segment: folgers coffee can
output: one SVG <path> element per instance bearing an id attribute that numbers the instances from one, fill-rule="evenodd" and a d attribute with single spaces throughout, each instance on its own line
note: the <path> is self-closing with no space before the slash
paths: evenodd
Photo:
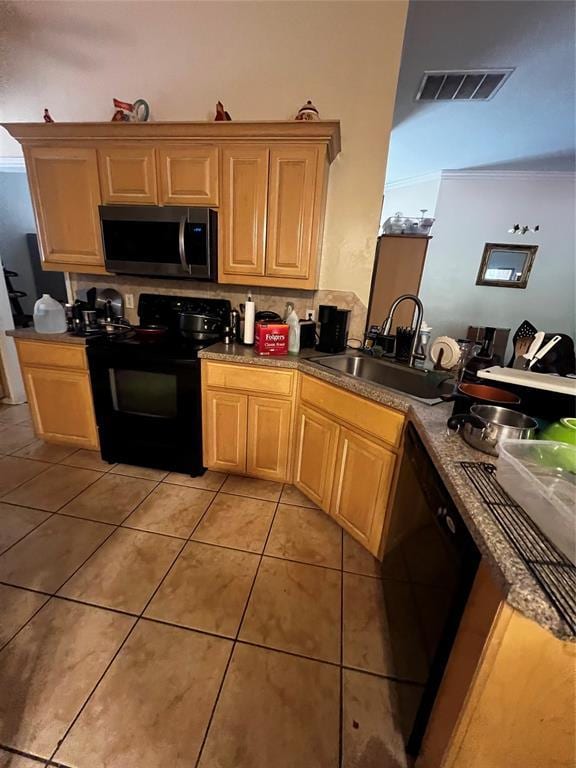
<path id="1" fill-rule="evenodd" d="M 288 325 L 284 323 L 260 322 L 255 323 L 255 339 L 254 343 L 256 353 L 265 356 L 280 356 L 288 354 Z"/>

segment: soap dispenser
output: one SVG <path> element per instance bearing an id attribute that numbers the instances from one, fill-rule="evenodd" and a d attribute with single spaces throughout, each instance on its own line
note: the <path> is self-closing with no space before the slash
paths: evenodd
<path id="1" fill-rule="evenodd" d="M 300 326 L 299 319 L 295 311 L 294 306 L 291 302 L 288 302 L 286 306 L 286 322 L 289 328 L 288 343 L 288 354 L 298 354 L 300 350 Z"/>

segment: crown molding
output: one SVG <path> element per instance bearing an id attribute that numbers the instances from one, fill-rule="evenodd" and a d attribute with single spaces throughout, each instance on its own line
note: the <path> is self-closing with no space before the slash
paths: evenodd
<path id="1" fill-rule="evenodd" d="M 23 155 L 18 157 L 0 157 L 0 172 L 15 173 L 25 173 L 26 170 Z"/>
<path id="2" fill-rule="evenodd" d="M 472 179 L 479 180 L 483 179 L 510 180 L 561 180 L 576 179 L 576 172 L 572 171 L 554 171 L 522 170 L 445 170 L 441 172 L 441 180 L 459 180 Z"/>
<path id="3" fill-rule="evenodd" d="M 385 183 L 385 191 L 388 190 L 397 189 L 431 181 L 440 181 L 442 172 L 438 171 L 439 172 L 432 172 L 411 177 L 408 177 Z"/>

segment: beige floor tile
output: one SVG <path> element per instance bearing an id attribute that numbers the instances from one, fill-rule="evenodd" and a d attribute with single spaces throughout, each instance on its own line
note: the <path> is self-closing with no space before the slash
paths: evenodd
<path id="1" fill-rule="evenodd" d="M 297 488 L 293 485 L 286 484 L 283 488 L 280 498 L 281 503 L 304 507 L 311 508 L 317 508 L 317 505 L 307 497 Z"/>
<path id="2" fill-rule="evenodd" d="M 192 536 L 195 540 L 261 553 L 264 547 L 276 506 L 273 502 L 230 495 L 220 492 Z"/>
<path id="3" fill-rule="evenodd" d="M 110 471 L 111 473 L 151 480 L 161 481 L 168 475 L 167 471 L 158 469 L 125 464 L 116 464 Z"/>
<path id="4" fill-rule="evenodd" d="M 376 576 L 380 576 L 381 565 L 379 561 L 348 533 L 344 530 L 343 535 L 343 569 L 346 571 L 363 575 Z"/>
<path id="5" fill-rule="evenodd" d="M 60 512 L 80 517 L 119 525 L 148 495 L 156 485 L 155 481 L 147 480 L 124 476 L 119 476 L 108 473 L 101 476 L 99 480 L 88 488 L 64 507 Z"/>
<path id="6" fill-rule="evenodd" d="M 182 546 L 180 540 L 145 532 L 119 528 L 72 578 L 64 586 L 59 592 L 60 595 L 103 606 L 135 613 L 140 613 L 169 568 Z"/>
<path id="7" fill-rule="evenodd" d="M 341 569 L 341 552 L 342 529 L 321 510 L 285 505 L 281 503 L 278 507 L 265 551 L 266 554 L 293 560 Z"/>
<path id="8" fill-rule="evenodd" d="M 116 613 L 52 598 L 5 648 L 0 657 L 0 690 L 10 691 L 10 696 L 0 697 L 0 743 L 16 748 L 49 758 L 133 624 L 133 618 Z"/>
<path id="9" fill-rule="evenodd" d="M 27 481 L 50 468 L 50 464 L 8 456 L 0 458 L 0 496 L 8 493 Z"/>
<path id="10" fill-rule="evenodd" d="M 84 768 L 169 768 L 190 768 L 195 765 L 232 646 L 230 641 L 142 620 L 129 638 L 57 753 L 56 760 Z"/>
<path id="11" fill-rule="evenodd" d="M 57 591 L 71 574 L 86 560 L 113 530 L 111 526 L 89 521 L 62 516 L 54 515 L 6 552 L 0 556 L 0 580 L 16 585 L 53 593 Z"/>
<path id="12" fill-rule="evenodd" d="M 364 673 L 350 670 L 343 670 L 343 722 L 342 726 L 343 754 L 342 768 L 407 768 L 408 764 L 404 747 L 405 739 L 409 735 L 422 689 L 396 683 Z"/>
<path id="13" fill-rule="evenodd" d="M 0 768 L 41 768 L 42 764 L 34 760 L 29 759 L 17 754 L 8 752 L 0 749 Z"/>
<path id="14" fill-rule="evenodd" d="M 16 452 L 14 455 L 20 457 L 48 462 L 57 463 L 74 453 L 77 449 L 49 443 L 38 439 Z"/>
<path id="15" fill-rule="evenodd" d="M 372 672 L 424 683 L 427 675 L 427 663 L 409 584 L 399 581 L 383 581 L 359 575 L 345 573 L 343 599 L 343 660 L 345 665 Z"/>
<path id="16" fill-rule="evenodd" d="M 339 750 L 339 669 L 333 666 L 272 651 L 239 644 L 235 647 L 233 657 L 218 702 L 198 768 L 311 768 L 338 768 Z"/>
<path id="17" fill-rule="evenodd" d="M 0 584 L 0 647 L 4 645 L 34 614 L 49 598 L 40 594 Z"/>
<path id="18" fill-rule="evenodd" d="M 101 476 L 101 474 L 90 470 L 68 467 L 61 465 L 52 465 L 39 476 L 33 478 L 5 496 L 4 501 L 49 511 L 57 511 Z"/>
<path id="19" fill-rule="evenodd" d="M 204 490 L 173 485 L 163 484 L 157 487 L 124 523 L 125 526 L 186 538 L 190 535 L 195 526 L 214 498 L 215 493 Z"/>
<path id="20" fill-rule="evenodd" d="M 225 473 L 218 472 L 207 469 L 203 476 L 196 477 L 192 477 L 186 474 L 170 472 L 164 480 L 164 482 L 207 490 L 214 491 L 219 491 L 227 476 Z"/>
<path id="21" fill-rule="evenodd" d="M 274 648 L 289 651 L 318 659 L 335 662 L 340 662 L 341 573 L 329 569 L 263 557 L 239 635 L 241 639 Z"/>
<path id="22" fill-rule="evenodd" d="M 7 454 L 12 453 L 22 448 L 31 443 L 35 440 L 35 433 L 32 426 L 25 424 L 0 424 L 0 451 Z"/>
<path id="23" fill-rule="evenodd" d="M 282 489 L 282 483 L 235 475 L 229 475 L 221 489 L 226 493 L 235 494 L 243 496 L 277 502 L 279 500 Z"/>
<path id="24" fill-rule="evenodd" d="M 66 465 L 95 470 L 104 472 L 108 472 L 114 465 L 102 459 L 100 453 L 97 451 L 82 449 L 76 451 L 64 459 L 61 463 Z"/>
<path id="25" fill-rule="evenodd" d="M 19 405 L 3 405 L 0 409 L 0 424 L 15 424 L 28 423 L 30 420 L 30 410 L 28 404 L 23 404 Z"/>
<path id="26" fill-rule="evenodd" d="M 17 541 L 22 538 L 50 516 L 48 512 L 21 507 L 0 502 L 0 554 Z"/>
<path id="27" fill-rule="evenodd" d="M 146 616 L 217 634 L 235 637 L 260 559 L 258 555 L 190 541 L 161 586 L 145 613 Z"/>

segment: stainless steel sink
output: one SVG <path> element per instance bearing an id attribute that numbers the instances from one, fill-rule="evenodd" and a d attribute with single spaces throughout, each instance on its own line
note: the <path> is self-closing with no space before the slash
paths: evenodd
<path id="1" fill-rule="evenodd" d="M 449 377 L 447 373 L 404 365 L 381 359 L 360 355 L 343 354 L 337 355 L 308 358 L 310 362 L 346 375 L 365 380 L 425 400 L 438 400 L 447 389 L 446 385 L 442 386 Z"/>

